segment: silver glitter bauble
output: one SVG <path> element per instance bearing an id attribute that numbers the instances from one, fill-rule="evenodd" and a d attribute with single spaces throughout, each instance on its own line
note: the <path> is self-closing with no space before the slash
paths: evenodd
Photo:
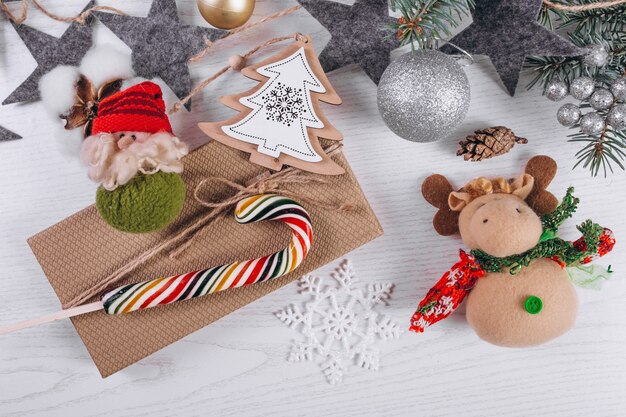
<path id="1" fill-rule="evenodd" d="M 602 88 L 597 88 L 591 96 L 589 100 L 589 104 L 596 110 L 604 110 L 610 108 L 614 101 L 614 97 L 612 93 L 608 89 Z"/>
<path id="2" fill-rule="evenodd" d="M 590 97 L 593 93 L 595 89 L 595 83 L 593 79 L 589 77 L 585 76 L 581 76 L 576 78 L 571 82 L 569 91 L 570 91 L 571 96 L 578 100 L 584 100 Z"/>
<path id="3" fill-rule="evenodd" d="M 544 93 L 547 98 L 552 101 L 559 101 L 566 97 L 568 93 L 568 87 L 565 82 L 553 79 L 548 82 L 545 88 Z"/>
<path id="4" fill-rule="evenodd" d="M 580 128 L 582 132 L 588 135 L 598 135 L 603 132 L 605 126 L 605 122 L 603 117 L 599 113 L 594 112 L 583 115 L 580 121 Z"/>
<path id="5" fill-rule="evenodd" d="M 568 103 L 559 108 L 557 112 L 557 119 L 560 124 L 564 126 L 570 127 L 576 124 L 580 120 L 581 116 L 581 111 L 579 107 L 574 104 Z"/>
<path id="6" fill-rule="evenodd" d="M 431 142 L 443 138 L 462 122 L 469 108 L 470 96 L 470 87 L 466 74 L 454 58 L 435 50 L 419 50 L 404 54 L 390 64 L 382 75 L 378 87 L 377 98 L 379 111 L 386 125 L 397 135 L 407 140 L 417 142 Z"/>
<path id="7" fill-rule="evenodd" d="M 597 44 L 593 44 L 586 47 L 588 51 L 586 55 L 583 58 L 583 62 L 585 66 L 590 67 L 603 67 L 608 63 L 609 59 L 609 54 L 605 48 L 601 45 Z"/>
<path id="8" fill-rule="evenodd" d="M 612 93 L 618 101 L 626 101 L 626 76 L 623 76 L 615 81 L 612 85 L 611 87 L 611 91 Z"/>
<path id="9" fill-rule="evenodd" d="M 607 116 L 607 121 L 611 126 L 617 130 L 622 130 L 626 129 L 626 104 L 618 104 L 613 107 L 609 112 Z"/>

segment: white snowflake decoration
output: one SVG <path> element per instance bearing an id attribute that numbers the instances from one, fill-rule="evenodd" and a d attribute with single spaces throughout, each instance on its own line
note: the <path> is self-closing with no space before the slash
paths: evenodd
<path id="1" fill-rule="evenodd" d="M 334 284 L 325 284 L 321 278 L 308 275 L 301 278 L 299 282 L 301 293 L 309 295 L 311 299 L 303 304 L 303 310 L 296 304 L 284 309 L 276 314 L 281 321 L 304 335 L 304 341 L 293 342 L 288 358 L 290 362 L 312 361 L 318 356 L 321 360 L 321 366 L 329 383 L 333 384 L 340 383 L 349 365 L 354 364 L 367 370 L 379 370 L 380 352 L 373 347 L 377 341 L 398 338 L 401 332 L 399 325 L 387 316 L 378 314 L 374 309 L 378 304 L 387 304 L 393 285 L 389 283 L 370 284 L 365 288 L 354 288 L 358 281 L 350 261 L 344 260 L 331 275 Z"/>

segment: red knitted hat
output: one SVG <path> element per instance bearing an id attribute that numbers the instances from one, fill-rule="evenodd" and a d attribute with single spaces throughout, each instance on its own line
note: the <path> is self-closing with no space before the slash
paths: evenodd
<path id="1" fill-rule="evenodd" d="M 169 120 L 165 112 L 165 106 L 162 96 L 162 92 L 159 86 L 152 82 L 146 81 L 119 92 L 101 101 L 98 107 L 97 115 L 93 121 L 91 134 L 95 135 L 99 133 L 112 133 L 126 131 L 146 132 L 151 134 L 163 131 L 173 134 Z"/>

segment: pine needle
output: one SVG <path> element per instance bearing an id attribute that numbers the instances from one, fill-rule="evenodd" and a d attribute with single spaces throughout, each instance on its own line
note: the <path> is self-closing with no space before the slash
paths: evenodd
<path id="1" fill-rule="evenodd" d="M 401 16 L 396 23 L 390 25 L 401 45 L 411 44 L 413 50 L 436 47 L 437 41 L 446 39 L 451 36 L 451 28 L 457 27 L 462 19 L 469 14 L 470 8 L 474 7 L 474 0 L 391 0 L 391 6 L 392 10 L 401 12 Z"/>
<path id="2" fill-rule="evenodd" d="M 535 75 L 527 86 L 528 89 L 538 86 L 544 88 L 551 79 L 561 80 L 569 84 L 574 78 L 585 75 L 594 78 L 599 86 L 609 88 L 616 79 L 626 74 L 626 4 L 604 9 L 597 9 L 581 12 L 569 12 L 557 11 L 544 6 L 541 12 L 539 20 L 546 28 L 569 31 L 567 35 L 571 42 L 581 47 L 596 44 L 603 45 L 609 54 L 609 62 L 603 68 L 591 68 L 583 66 L 582 57 L 528 57 L 524 67 Z M 617 167 L 624 170 L 626 165 L 626 130 L 618 131 L 608 125 L 600 135 L 592 136 L 580 132 L 580 124 L 571 127 L 578 132 L 569 136 L 569 142 L 583 146 L 575 154 L 577 161 L 573 168 L 579 167 L 590 170 L 591 175 L 596 176 L 602 173 L 605 177 Z M 598 0 L 552 0 L 558 3 L 574 6 L 594 3 Z M 589 100 L 583 100 L 579 106 L 583 109 L 590 109 Z M 602 117 L 606 118 L 608 110 L 598 111 Z"/>

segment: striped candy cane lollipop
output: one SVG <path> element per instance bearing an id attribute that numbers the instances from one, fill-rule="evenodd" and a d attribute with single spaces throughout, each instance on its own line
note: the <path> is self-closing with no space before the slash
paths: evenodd
<path id="1" fill-rule="evenodd" d="M 235 216 L 238 223 L 246 224 L 266 220 L 278 220 L 289 226 L 292 231 L 292 238 L 288 247 L 281 251 L 255 259 L 233 263 L 171 277 L 152 280 L 120 287 L 105 294 L 101 301 L 83 305 L 54 313 L 49 315 L 0 328 L 0 335 L 46 323 L 96 311 L 103 308 L 108 314 L 118 315 L 202 296 L 226 289 L 244 286 L 280 277 L 296 269 L 307 255 L 311 246 L 313 235 L 310 217 L 304 208 L 291 199 L 277 195 L 265 194 L 247 198 L 239 202 L 235 210 Z"/>
<path id="2" fill-rule="evenodd" d="M 235 210 L 235 218 L 239 223 L 246 224 L 266 220 L 278 220 L 288 225 L 293 233 L 289 246 L 283 250 L 263 257 L 245 261 L 240 261 L 199 271 L 122 286 L 105 294 L 102 300 L 104 309 L 108 314 L 118 315 L 198 297 L 231 288 L 239 287 L 280 277 L 292 271 L 299 266 L 309 251 L 313 237 L 310 217 L 303 207 L 291 199 L 277 195 L 266 194 L 247 198 L 239 202 Z"/>

